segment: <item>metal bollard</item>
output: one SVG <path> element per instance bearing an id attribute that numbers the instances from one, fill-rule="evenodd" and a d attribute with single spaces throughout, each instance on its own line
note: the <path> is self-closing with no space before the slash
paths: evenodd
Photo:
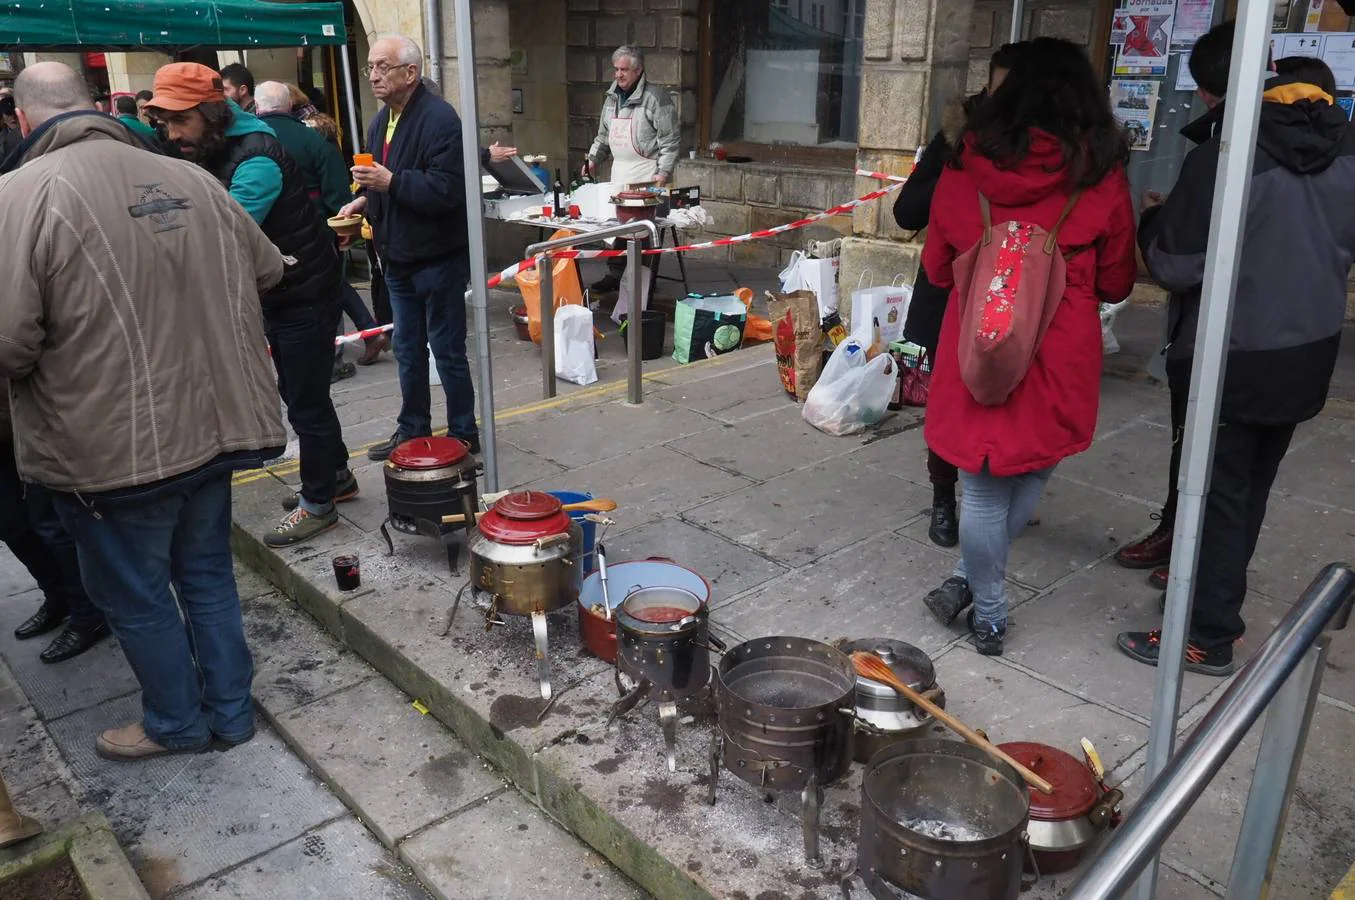
<path id="1" fill-rule="evenodd" d="M 631 306 L 627 322 L 628 352 L 628 402 L 633 405 L 639 405 L 643 402 L 642 363 L 642 355 L 644 298 L 642 294 L 644 271 L 642 260 L 640 239 L 632 238 L 628 241 L 627 252 L 628 267 L 631 280 Z"/>
<path id="2" fill-rule="evenodd" d="M 556 396 L 557 386 L 555 367 L 555 349 L 553 339 L 554 300 L 553 293 L 553 260 L 548 256 L 543 254 L 536 257 L 540 292 L 541 348 L 543 384 L 543 398 L 548 399 Z"/>

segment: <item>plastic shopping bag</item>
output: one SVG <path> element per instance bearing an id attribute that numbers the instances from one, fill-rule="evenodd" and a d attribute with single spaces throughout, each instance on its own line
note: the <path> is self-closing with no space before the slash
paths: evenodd
<path id="1" fill-rule="evenodd" d="M 866 347 L 854 338 L 849 338 L 835 349 L 805 401 L 803 418 L 817 429 L 833 435 L 846 435 L 859 432 L 881 420 L 885 415 L 896 386 L 896 363 L 888 353 L 866 360 Z"/>
<path id="2" fill-rule="evenodd" d="M 788 266 L 779 273 L 783 293 L 792 293 L 799 290 L 808 290 L 816 295 L 821 320 L 839 309 L 838 278 L 840 258 L 836 257 L 821 259 L 812 258 L 799 251 L 794 251 Z"/>
<path id="3" fill-rule="evenodd" d="M 585 307 L 576 305 L 567 305 L 557 310 L 554 321 L 555 357 L 556 376 L 561 379 L 579 385 L 587 385 L 598 381 L 594 360 L 593 327 L 593 313 Z"/>
<path id="4" fill-rule="evenodd" d="M 1103 346 L 1103 353 L 1107 355 L 1118 353 L 1121 348 L 1113 329 L 1116 318 L 1123 308 L 1127 306 L 1130 301 L 1127 299 L 1116 304 L 1101 304 L 1100 309 L 1100 318 Z"/>

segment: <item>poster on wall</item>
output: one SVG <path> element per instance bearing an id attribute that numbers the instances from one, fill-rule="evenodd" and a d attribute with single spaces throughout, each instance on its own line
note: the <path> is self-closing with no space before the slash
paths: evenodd
<path id="1" fill-rule="evenodd" d="M 1212 25 L 1214 0 L 1177 0 L 1171 39 L 1171 49 L 1176 52 L 1187 53 L 1192 49 L 1196 41 L 1211 29 Z"/>
<path id="2" fill-rule="evenodd" d="M 1129 139 L 1131 150 L 1146 151 L 1151 147 L 1153 124 L 1158 103 L 1160 82 L 1148 80 L 1113 79 L 1111 83 L 1110 96 L 1113 113 L 1125 128 Z"/>
<path id="3" fill-rule="evenodd" d="M 1128 0 L 1125 15 L 1128 21 L 1128 29 L 1119 53 L 1115 69 L 1115 75 L 1139 75 L 1162 76 L 1166 73 L 1176 7 L 1174 3 L 1153 3 L 1140 0 Z"/>
<path id="4" fill-rule="evenodd" d="M 1333 72 L 1338 88 L 1346 90 L 1355 89 L 1355 34 L 1350 33 L 1326 34 L 1319 56 Z"/>
<path id="5" fill-rule="evenodd" d="M 1355 113 L 1355 97 L 1346 96 L 1337 98 L 1337 104 L 1343 110 L 1347 116 L 1348 120 L 1352 119 L 1352 114 Z"/>
<path id="6" fill-rule="evenodd" d="M 1304 32 L 1344 32 L 1350 30 L 1352 26 L 1352 17 L 1344 12 L 1341 6 L 1340 0 L 1308 0 L 1308 9 L 1305 17 Z"/>
<path id="7" fill-rule="evenodd" d="M 1179 55 L 1179 63 L 1175 80 L 1175 90 L 1185 92 L 1193 92 L 1198 89 L 1198 85 L 1190 71 L 1188 63 L 1189 52 L 1183 52 Z"/>
<path id="8" fill-rule="evenodd" d="M 1122 8 L 1113 11 L 1109 43 L 1117 48 L 1122 46 L 1131 29 L 1128 11 Z"/>

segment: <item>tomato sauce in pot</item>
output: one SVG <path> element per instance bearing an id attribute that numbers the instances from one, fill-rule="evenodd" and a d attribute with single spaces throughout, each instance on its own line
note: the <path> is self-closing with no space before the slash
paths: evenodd
<path id="1" fill-rule="evenodd" d="M 677 622 L 693 613 L 685 608 L 670 606 L 650 606 L 631 612 L 633 616 L 643 622 L 654 624 L 663 624 Z"/>

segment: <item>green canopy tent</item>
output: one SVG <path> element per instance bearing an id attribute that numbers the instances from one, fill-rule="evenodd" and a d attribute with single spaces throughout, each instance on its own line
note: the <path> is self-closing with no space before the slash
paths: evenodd
<path id="1" fill-rule="evenodd" d="M 8 0 L 0 8 L 0 47 L 6 50 L 91 51 L 183 50 L 188 49 L 230 50 L 330 46 L 339 46 L 348 101 L 348 118 L 356 146 L 361 133 L 357 123 L 357 100 L 346 44 L 344 5 L 340 2 L 292 2 L 288 0 L 82 0 Z"/>

